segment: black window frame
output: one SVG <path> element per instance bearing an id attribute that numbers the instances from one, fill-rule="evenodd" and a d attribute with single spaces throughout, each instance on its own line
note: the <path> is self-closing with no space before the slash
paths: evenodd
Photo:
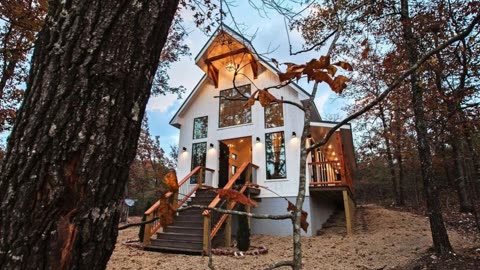
<path id="1" fill-rule="evenodd" d="M 193 122 L 193 126 L 192 135 L 193 140 L 202 139 L 204 139 L 208 137 L 208 116 L 200 116 L 202 117 L 198 117 L 194 118 Z M 205 131 L 205 135 L 204 137 L 200 137 L 196 138 L 195 135 L 195 124 L 198 118 L 199 119 L 203 119 L 201 118 L 205 118 L 207 119 L 206 122 Z"/>
<path id="2" fill-rule="evenodd" d="M 287 156 L 286 151 L 285 132 L 283 131 L 275 131 L 273 132 L 265 133 L 265 179 L 268 180 L 286 179 L 287 177 L 287 162 L 286 158 Z M 269 163 L 275 163 L 272 161 L 269 162 L 269 159 L 267 151 L 267 147 L 273 147 L 267 143 L 269 139 L 271 140 L 268 136 L 276 133 L 281 133 L 282 135 L 281 149 L 283 148 L 283 154 L 280 150 L 280 155 L 283 156 L 284 168 L 284 175 L 280 176 L 272 176 L 271 174 L 269 178 L 269 171 L 268 167 Z M 273 151 L 272 149 L 272 153 L 273 155 Z"/>
<path id="3" fill-rule="evenodd" d="M 219 98 L 218 117 L 218 128 L 226 128 L 233 127 L 241 125 L 251 124 L 253 120 L 251 107 L 247 109 L 243 108 L 245 101 L 240 100 L 236 101 L 228 100 L 223 98 Z M 249 117 L 249 121 L 248 121 L 244 123 L 222 126 L 222 117 L 221 112 L 222 106 L 222 102 L 238 102 L 243 109 L 242 113 L 247 111 L 250 113 Z M 246 84 L 241 86 L 237 86 L 237 89 L 241 89 L 248 86 L 248 90 L 247 90 L 242 94 L 247 94 L 247 92 L 249 97 L 251 94 L 251 84 Z M 220 96 L 224 96 L 221 92 L 230 91 L 238 91 L 234 88 L 227 88 L 229 89 L 220 90 L 219 93 Z M 240 99 L 240 94 L 236 93 Z M 238 98 L 236 97 L 230 97 L 233 98 Z"/>
<path id="4" fill-rule="evenodd" d="M 192 147 L 191 166 L 191 170 L 198 166 L 202 166 L 204 167 L 206 166 L 207 152 L 208 151 L 207 146 L 207 142 L 198 142 L 196 143 L 192 143 Z M 201 145 L 202 143 L 205 147 L 204 148 L 205 150 L 203 158 L 203 164 L 198 164 L 195 162 L 194 161 L 195 153 L 195 149 L 196 145 Z M 196 184 L 198 183 L 197 174 L 194 174 L 190 179 L 190 184 Z M 203 170 L 203 178 L 205 182 L 205 170 Z"/>

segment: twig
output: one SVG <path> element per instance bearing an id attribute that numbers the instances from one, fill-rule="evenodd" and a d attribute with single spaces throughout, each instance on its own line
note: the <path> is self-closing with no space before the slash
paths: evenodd
<path id="1" fill-rule="evenodd" d="M 139 226 L 151 223 L 159 219 L 160 219 L 160 217 L 156 217 L 151 220 L 137 223 L 132 223 L 124 225 L 119 227 L 118 230 L 122 230 L 126 229 L 130 227 L 137 226 Z"/>
<path id="2" fill-rule="evenodd" d="M 265 270 L 269 270 L 274 269 L 285 266 L 290 266 L 293 270 L 294 268 L 294 262 L 292 261 L 279 261 L 281 262 L 277 262 L 270 265 L 266 268 L 265 269 Z"/>
<path id="3" fill-rule="evenodd" d="M 222 209 L 218 208 L 215 208 L 202 205 L 190 205 L 192 206 L 187 206 L 177 210 L 177 212 L 181 212 L 189 209 L 193 209 L 195 208 L 214 211 L 225 214 L 229 214 L 242 216 L 246 216 L 257 219 L 268 219 L 279 220 L 292 219 L 294 215 L 290 214 L 276 215 L 260 214 L 256 214 L 239 211 Z"/>

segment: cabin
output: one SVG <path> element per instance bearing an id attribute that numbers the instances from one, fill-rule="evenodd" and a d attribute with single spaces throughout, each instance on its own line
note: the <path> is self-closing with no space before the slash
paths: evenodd
<path id="1" fill-rule="evenodd" d="M 229 27 L 221 25 L 195 58 L 195 64 L 205 73 L 169 123 L 180 130 L 177 176 L 181 179 L 178 194 L 169 194 L 173 199 L 176 208 L 191 204 L 198 204 L 231 209 L 239 206 L 234 202 L 224 201 L 215 193 L 215 189 L 234 189 L 245 194 L 258 202 L 258 207 L 246 207 L 246 211 L 265 214 L 287 214 L 287 199 L 294 203 L 298 192 L 300 163 L 300 135 L 303 129 L 304 112 L 293 105 L 278 103 L 263 107 L 257 102 L 249 108 L 244 107 L 245 101 L 239 99 L 250 96 L 255 90 L 279 84 L 277 69 L 259 55 L 250 42 Z M 348 123 L 336 131 L 327 144 L 315 150 L 307 159 L 307 186 L 304 210 L 308 212 L 309 227 L 305 235 L 314 236 L 336 209 L 343 208 L 347 219 L 347 232 L 351 233 L 354 207 L 352 177 L 356 165 L 352 137 L 351 127 Z M 191 253 L 208 253 L 209 247 L 221 245 L 229 246 L 236 233 L 236 217 L 195 209 L 178 213 L 173 224 L 163 228 L 157 220 L 145 227 L 144 243 L 147 249 Z M 293 234 L 291 220 L 269 220 L 249 219 L 251 233 L 285 236 Z M 319 140 L 337 123 L 323 121 L 314 103 L 307 145 Z M 296 84 L 292 83 L 282 88 L 269 91 L 276 97 L 299 103 L 308 102 L 309 93 Z M 158 202 L 146 212 L 147 220 L 155 218 L 159 207 Z M 239 73 L 233 82 L 235 68 L 241 68 Z M 255 183 L 265 188 L 253 188 L 248 183 Z"/>

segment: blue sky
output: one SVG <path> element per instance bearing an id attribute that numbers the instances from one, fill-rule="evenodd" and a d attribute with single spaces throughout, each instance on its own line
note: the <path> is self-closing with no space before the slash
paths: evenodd
<path id="1" fill-rule="evenodd" d="M 242 34 L 251 35 L 256 32 L 255 38 L 251 41 L 258 53 L 262 54 L 276 48 L 272 53 L 263 56 L 267 58 L 274 58 L 281 62 L 288 62 L 303 63 L 320 56 L 323 52 L 310 52 L 290 57 L 287 35 L 282 17 L 274 12 L 270 13 L 268 18 L 262 17 L 247 4 L 230 7 Z M 188 91 L 181 97 L 186 98 L 203 75 L 203 71 L 195 65 L 194 58 L 209 38 L 193 25 L 191 13 L 185 12 L 183 16 L 185 21 L 185 27 L 190 33 L 186 41 L 190 48 L 192 56 L 182 58 L 180 62 L 174 64 L 169 72 L 171 80 L 171 85 L 184 85 Z M 169 145 L 178 143 L 178 130 L 168 124 L 170 120 L 184 100 L 178 100 L 176 94 L 164 96 L 152 97 L 147 106 L 151 135 L 160 136 L 161 146 L 168 152 Z M 345 102 L 324 85 L 322 85 L 315 101 L 323 118 L 327 114 L 338 114 L 342 117 L 346 115 L 341 109 Z M 301 49 L 303 40 L 298 32 L 290 32 L 290 38 L 294 51 Z M 307 84 L 305 80 L 298 83 L 309 92 L 314 84 Z M 237 30 L 228 15 L 224 23 Z"/>

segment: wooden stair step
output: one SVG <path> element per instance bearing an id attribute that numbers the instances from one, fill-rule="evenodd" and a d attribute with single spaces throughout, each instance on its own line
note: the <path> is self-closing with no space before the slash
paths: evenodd
<path id="1" fill-rule="evenodd" d="M 203 233 L 204 232 L 195 234 L 196 233 L 187 233 L 169 232 L 163 232 L 157 234 L 157 239 L 164 239 L 183 240 L 196 240 L 200 241 L 203 240 Z"/>
<path id="2" fill-rule="evenodd" d="M 203 249 L 203 241 L 195 240 L 173 239 L 153 239 L 152 237 L 151 242 L 151 246 L 166 248 L 175 249 L 196 249 L 200 250 Z"/>
<path id="3" fill-rule="evenodd" d="M 202 233 L 203 235 L 203 228 L 200 226 L 176 226 L 175 222 L 174 224 L 169 226 L 164 230 L 165 232 L 188 233 Z"/>
<path id="4" fill-rule="evenodd" d="M 144 250 L 150 251 L 154 251 L 166 253 L 182 254 L 193 255 L 201 255 L 203 254 L 203 250 L 202 249 L 184 248 L 176 248 L 162 247 L 150 245 L 151 246 L 148 246 L 144 247 Z"/>

